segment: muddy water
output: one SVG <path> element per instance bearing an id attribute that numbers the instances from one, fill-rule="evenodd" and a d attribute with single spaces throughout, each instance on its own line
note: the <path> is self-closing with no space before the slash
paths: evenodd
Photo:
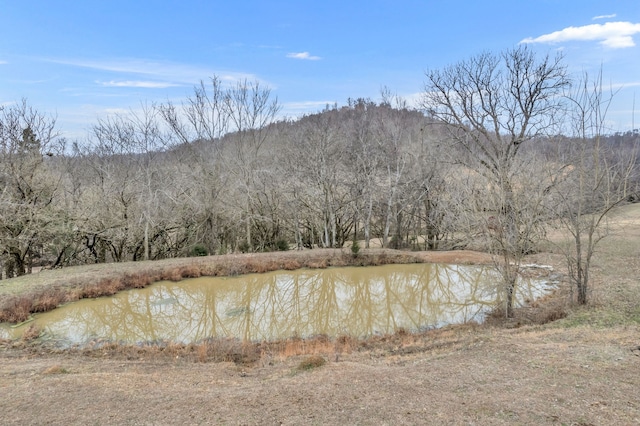
<path id="1" fill-rule="evenodd" d="M 226 278 L 205 277 L 177 282 L 159 282 L 147 288 L 122 292 L 112 297 L 82 300 L 36 316 L 35 320 L 20 327 L 0 326 L 0 338 L 17 337 L 31 324 L 36 324 L 44 330 L 47 336 L 65 345 L 81 344 L 95 340 L 120 341 L 129 343 L 167 340 L 188 343 L 211 337 L 233 337 L 254 341 L 321 334 L 365 336 L 381 333 L 393 332 L 399 328 L 417 330 L 449 324 L 483 320 L 483 313 L 494 306 L 496 273 L 487 267 L 429 264 L 391 265 L 361 268 L 334 268 L 319 270 L 280 271 Z M 543 281 L 523 281 L 519 286 L 518 300 L 535 299 L 548 288 Z"/>

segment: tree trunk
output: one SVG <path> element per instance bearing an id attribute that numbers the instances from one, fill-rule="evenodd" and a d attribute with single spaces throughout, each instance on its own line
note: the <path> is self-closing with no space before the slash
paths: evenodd
<path id="1" fill-rule="evenodd" d="M 149 260 L 150 256 L 149 255 L 149 223 L 148 219 L 145 220 L 144 239 L 144 260 Z"/>
<path id="2" fill-rule="evenodd" d="M 15 252 L 11 255 L 13 255 L 13 271 L 15 276 L 22 276 L 26 274 L 25 265 L 25 264 L 24 260 L 20 254 L 20 253 Z"/>
<path id="3" fill-rule="evenodd" d="M 367 213 L 364 225 L 365 248 L 370 248 L 370 231 L 372 211 L 373 201 L 371 195 L 369 198 L 367 209 Z"/>

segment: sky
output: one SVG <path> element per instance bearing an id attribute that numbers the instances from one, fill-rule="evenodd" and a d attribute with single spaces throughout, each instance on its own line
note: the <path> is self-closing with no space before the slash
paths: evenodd
<path id="1" fill-rule="evenodd" d="M 193 92 L 193 86 L 216 76 L 229 85 L 246 79 L 270 88 L 281 106 L 281 117 L 294 118 L 323 109 L 327 105 L 344 105 L 350 97 L 379 100 L 382 86 L 413 102 L 423 89 L 426 70 L 439 69 L 486 51 L 498 52 L 526 44 L 542 55 L 562 53 L 570 73 L 596 75 L 602 68 L 604 87 L 616 92 L 608 113 L 608 127 L 613 131 L 624 131 L 640 127 L 640 75 L 640 0 L 504 0 L 489 1 L 467 0 L 450 1 L 436 0 L 327 0 L 211 1 L 89 0 L 78 1 L 46 0 L 0 0 L 0 105 L 10 105 L 23 99 L 40 111 L 56 116 L 59 130 L 70 139 L 83 139 L 100 117 L 137 110 L 144 103 L 173 101 L 179 103 Z"/>

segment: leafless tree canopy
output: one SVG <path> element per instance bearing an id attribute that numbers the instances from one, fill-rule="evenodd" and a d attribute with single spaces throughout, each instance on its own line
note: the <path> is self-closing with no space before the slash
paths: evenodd
<path id="1" fill-rule="evenodd" d="M 280 107 L 271 90 L 257 82 L 244 81 L 228 86 L 216 76 L 200 83 L 182 103 L 142 104 L 129 113 L 99 118 L 86 138 L 67 146 L 56 130 L 55 119 L 30 107 L 26 101 L 0 108 L 0 259 L 3 278 L 28 273 L 34 266 L 55 267 L 93 262 L 124 261 L 223 253 L 343 246 L 347 241 L 364 240 L 363 245 L 422 250 L 468 248 L 492 251 L 503 277 L 507 315 L 522 256 L 536 249 L 551 218 L 575 225 L 585 212 L 606 212 L 614 200 L 635 200 L 638 131 L 617 135 L 593 130 L 593 123 L 603 123 L 602 98 L 571 83 L 561 57 L 540 57 L 523 47 L 497 54 L 484 53 L 440 70 L 427 71 L 421 109 L 410 108 L 403 99 L 384 87 L 379 103 L 368 99 L 349 99 L 345 107 L 328 106 L 325 110 L 293 120 L 278 120 Z"/>

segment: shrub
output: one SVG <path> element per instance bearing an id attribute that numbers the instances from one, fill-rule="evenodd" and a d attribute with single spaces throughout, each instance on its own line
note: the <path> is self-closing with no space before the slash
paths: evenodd
<path id="1" fill-rule="evenodd" d="M 305 371 L 311 370 L 323 366 L 327 361 L 322 357 L 317 355 L 313 355 L 308 357 L 301 361 L 298 366 L 298 370 Z"/>
<path id="2" fill-rule="evenodd" d="M 203 245 L 201 244 L 197 244 L 192 247 L 191 252 L 191 256 L 199 257 L 200 256 L 207 256 L 208 254 L 208 249 Z"/>
<path id="3" fill-rule="evenodd" d="M 289 249 L 289 242 L 284 239 L 280 239 L 276 241 L 275 245 L 277 250 L 280 251 L 288 251 Z"/>
<path id="4" fill-rule="evenodd" d="M 242 241 L 238 246 L 239 251 L 243 253 L 245 253 L 249 252 L 250 248 L 250 246 L 248 242 L 246 241 Z"/>
<path id="5" fill-rule="evenodd" d="M 360 247 L 358 241 L 354 239 L 353 243 L 351 247 L 351 251 L 354 257 L 357 257 L 360 251 Z"/>

